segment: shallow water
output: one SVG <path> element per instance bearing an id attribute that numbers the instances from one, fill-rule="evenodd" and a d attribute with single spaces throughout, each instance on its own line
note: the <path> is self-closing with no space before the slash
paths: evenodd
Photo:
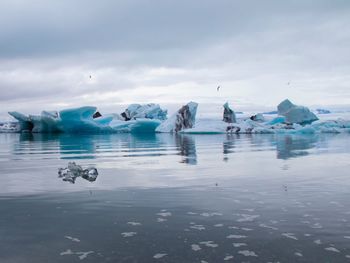
<path id="1" fill-rule="evenodd" d="M 258 135 L 234 136 L 218 135 L 176 136 L 165 134 L 135 136 L 130 134 L 114 135 L 76 135 L 0 134 L 0 262 L 200 262 L 346 262 L 350 260 L 350 135 Z M 61 180 L 57 175 L 58 168 L 66 166 L 71 160 L 84 167 L 95 166 L 100 174 L 94 183 L 77 177 L 75 184 Z"/>

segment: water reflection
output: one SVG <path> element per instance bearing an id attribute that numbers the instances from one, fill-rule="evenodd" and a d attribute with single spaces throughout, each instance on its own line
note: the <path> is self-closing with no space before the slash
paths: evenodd
<path id="1" fill-rule="evenodd" d="M 196 147 L 195 138 L 191 135 L 176 135 L 175 139 L 176 145 L 179 150 L 179 154 L 183 157 L 181 162 L 184 163 L 192 165 L 196 165 L 197 163 L 197 158 Z"/>
<path id="2" fill-rule="evenodd" d="M 238 135 L 234 134 L 205 136 L 199 135 L 189 135 L 151 134 L 139 134 L 135 135 L 127 134 L 78 135 L 54 134 L 43 134 L 23 133 L 19 135 L 19 142 L 13 144 L 13 151 L 14 155 L 38 154 L 59 154 L 59 159 L 92 159 L 104 156 L 125 157 L 178 155 L 182 157 L 180 162 L 191 165 L 196 165 L 198 157 L 201 151 L 197 149 L 203 145 L 221 143 L 222 147 L 223 160 L 227 162 L 230 155 L 239 153 L 242 148 L 249 151 L 263 151 L 276 150 L 276 159 L 286 159 L 303 157 L 309 155 L 312 149 L 326 148 L 328 140 L 319 135 Z M 328 135 L 328 139 L 333 137 Z"/>
<path id="3" fill-rule="evenodd" d="M 277 136 L 276 139 L 276 143 L 277 159 L 285 159 L 301 157 L 309 155 L 310 151 L 309 150 L 315 147 L 317 147 L 318 136 L 314 135 L 302 136 L 284 135 L 282 136 Z"/>

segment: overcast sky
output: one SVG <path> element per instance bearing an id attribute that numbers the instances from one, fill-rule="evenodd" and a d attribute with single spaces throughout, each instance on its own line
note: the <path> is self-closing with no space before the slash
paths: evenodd
<path id="1" fill-rule="evenodd" d="M 114 1 L 62 0 L 58 1 L 40 0 L 1 0 L 0 8 L 0 118 L 5 118 L 7 111 L 17 110 L 27 113 L 39 113 L 44 109 L 49 110 L 86 105 L 98 106 L 103 112 L 120 112 L 126 104 L 156 102 L 171 110 L 190 100 L 199 101 L 201 112 L 220 110 L 220 106 L 227 100 L 235 110 L 256 110 L 273 109 L 282 100 L 288 97 L 298 105 L 350 106 L 350 0 L 313 1 L 217 0 L 136 1 L 130 0 Z M 222 85 L 220 91 L 215 90 L 218 85 Z"/>

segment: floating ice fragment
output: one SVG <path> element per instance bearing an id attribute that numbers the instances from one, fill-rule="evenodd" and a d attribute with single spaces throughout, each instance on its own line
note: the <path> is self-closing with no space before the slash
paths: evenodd
<path id="1" fill-rule="evenodd" d="M 81 260 L 85 259 L 88 255 L 94 253 L 94 251 L 90 251 L 86 252 L 76 252 L 77 255 L 79 255 L 79 259 Z"/>
<path id="2" fill-rule="evenodd" d="M 333 252 L 340 253 L 340 251 L 334 247 L 328 247 L 326 248 L 325 249 L 325 250 Z"/>
<path id="3" fill-rule="evenodd" d="M 223 224 L 215 224 L 214 227 L 223 227 L 225 225 Z"/>
<path id="4" fill-rule="evenodd" d="M 164 222 L 168 220 L 165 218 L 157 218 L 157 222 Z"/>
<path id="5" fill-rule="evenodd" d="M 350 236 L 344 236 L 345 239 L 350 239 Z"/>
<path id="6" fill-rule="evenodd" d="M 127 224 L 134 226 L 138 226 L 142 224 L 138 222 L 127 222 Z"/>
<path id="7" fill-rule="evenodd" d="M 61 256 L 66 255 L 71 255 L 75 253 L 70 249 L 68 249 L 65 251 L 60 253 Z"/>
<path id="8" fill-rule="evenodd" d="M 192 212 L 187 212 L 187 214 L 192 215 L 196 215 L 198 213 Z"/>
<path id="9" fill-rule="evenodd" d="M 244 227 L 242 227 L 241 230 L 246 231 L 253 231 L 253 229 Z"/>
<path id="10" fill-rule="evenodd" d="M 124 232 L 120 234 L 125 238 L 130 237 L 132 237 L 138 233 L 136 232 Z"/>
<path id="11" fill-rule="evenodd" d="M 271 229 L 274 230 L 278 230 L 278 228 L 264 224 L 259 224 L 260 227 L 265 228 Z"/>
<path id="12" fill-rule="evenodd" d="M 232 239 L 240 239 L 247 238 L 247 236 L 243 235 L 238 235 L 232 234 L 230 235 L 229 235 L 225 238 Z"/>
<path id="13" fill-rule="evenodd" d="M 172 213 L 170 212 L 161 212 L 159 213 L 156 214 L 163 217 L 168 217 L 172 215 Z"/>
<path id="14" fill-rule="evenodd" d="M 168 255 L 165 253 L 158 253 L 154 255 L 153 258 L 158 259 L 162 258 Z"/>
<path id="15" fill-rule="evenodd" d="M 293 254 L 299 257 L 303 257 L 303 254 L 299 252 L 296 252 Z"/>
<path id="16" fill-rule="evenodd" d="M 222 216 L 222 214 L 217 212 L 207 213 L 209 212 L 206 212 L 199 214 L 204 217 L 221 216 Z"/>
<path id="17" fill-rule="evenodd" d="M 65 238 L 69 239 L 74 242 L 79 242 L 81 241 L 77 238 L 76 238 L 69 236 L 65 236 Z"/>
<path id="18" fill-rule="evenodd" d="M 234 258 L 232 255 L 229 255 L 225 256 L 226 257 L 222 260 L 227 261 Z"/>
<path id="19" fill-rule="evenodd" d="M 63 179 L 61 180 L 66 181 L 73 183 L 74 185 L 76 178 L 81 177 L 91 182 L 93 182 L 97 179 L 98 173 L 96 168 L 92 167 L 88 167 L 87 169 L 83 169 L 80 165 L 78 165 L 74 162 L 69 162 L 67 167 L 65 168 L 59 168 L 58 173 L 58 177 Z"/>
<path id="20" fill-rule="evenodd" d="M 236 247 L 247 246 L 247 244 L 245 243 L 233 243 L 233 246 Z"/>
<path id="21" fill-rule="evenodd" d="M 200 246 L 196 244 L 192 244 L 191 247 L 192 250 L 197 251 L 201 250 L 201 247 Z"/>
<path id="22" fill-rule="evenodd" d="M 201 230 L 205 230 L 206 228 L 202 225 L 193 225 L 191 226 L 190 227 L 190 228 L 195 229 L 201 231 Z"/>
<path id="23" fill-rule="evenodd" d="M 258 257 L 258 256 L 254 251 L 244 250 L 242 251 L 238 251 L 238 253 L 243 255 L 246 256 Z"/>
<path id="24" fill-rule="evenodd" d="M 217 245 L 219 244 L 216 244 L 212 241 L 203 241 L 199 243 L 202 244 L 208 247 L 214 248 L 219 246 Z"/>
<path id="25" fill-rule="evenodd" d="M 320 239 L 316 239 L 318 240 L 314 240 L 313 242 L 318 245 L 321 245 L 322 243 Z"/>
<path id="26" fill-rule="evenodd" d="M 298 240 L 297 236 L 296 238 L 295 235 L 292 233 L 282 233 L 281 235 L 288 238 L 296 240 Z"/>
<path id="27" fill-rule="evenodd" d="M 238 222 L 249 222 L 253 221 L 257 218 L 261 216 L 259 215 L 254 215 L 244 214 L 239 215 L 242 217 L 236 220 Z"/>

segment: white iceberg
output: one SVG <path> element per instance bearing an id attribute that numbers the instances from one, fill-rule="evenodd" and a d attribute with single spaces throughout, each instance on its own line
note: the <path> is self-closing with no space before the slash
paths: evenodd
<path id="1" fill-rule="evenodd" d="M 236 121 L 236 117 L 235 113 L 229 106 L 228 102 L 227 102 L 222 106 L 224 107 L 223 120 L 224 122 L 229 123 L 235 123 Z"/>
<path id="2" fill-rule="evenodd" d="M 194 127 L 196 114 L 197 110 L 198 104 L 194 102 L 189 102 L 189 103 L 185 105 L 178 110 L 179 111 L 167 120 L 162 123 L 157 127 L 156 132 L 171 133 L 177 133 L 185 129 L 192 128 Z"/>

